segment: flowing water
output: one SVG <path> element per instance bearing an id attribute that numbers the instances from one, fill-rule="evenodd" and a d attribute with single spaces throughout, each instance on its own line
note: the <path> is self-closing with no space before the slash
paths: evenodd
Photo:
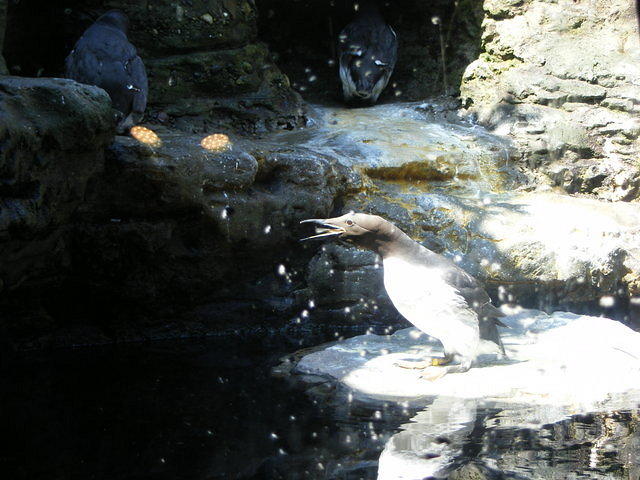
<path id="1" fill-rule="evenodd" d="M 312 151 L 330 155 L 346 166 L 363 170 L 370 178 L 378 180 L 408 182 L 424 191 L 435 191 L 442 190 L 460 195 L 476 195 L 480 192 L 502 192 L 512 184 L 512 176 L 516 174 L 510 164 L 511 147 L 508 141 L 495 136 L 457 116 L 453 111 L 443 112 L 439 107 L 425 103 L 398 103 L 376 106 L 365 109 L 350 109 L 319 106 L 315 108 L 316 125 L 312 128 L 276 135 L 273 140 L 275 145 L 290 144 L 307 148 Z"/>

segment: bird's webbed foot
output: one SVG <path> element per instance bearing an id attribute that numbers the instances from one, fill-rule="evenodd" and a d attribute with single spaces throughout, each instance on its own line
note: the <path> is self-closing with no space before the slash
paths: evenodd
<path id="1" fill-rule="evenodd" d="M 431 368 L 427 368 L 420 376 L 420 378 L 430 381 L 435 381 L 450 373 L 463 373 L 467 371 L 471 368 L 471 361 L 467 359 L 462 359 L 461 363 L 456 365 L 440 366 L 432 366 Z"/>
<path id="2" fill-rule="evenodd" d="M 394 366 L 407 369 L 416 369 L 421 370 L 431 366 L 432 358 L 427 360 L 420 360 L 414 361 L 402 360 L 398 360 L 394 362 Z"/>
<path id="3" fill-rule="evenodd" d="M 432 357 L 431 360 L 431 366 L 438 367 L 444 366 L 449 364 L 453 361 L 454 357 L 454 355 L 450 354 L 445 354 L 444 357 Z"/>
<path id="4" fill-rule="evenodd" d="M 454 359 L 453 355 L 445 354 L 445 357 L 432 357 L 428 359 L 420 361 L 413 361 L 399 360 L 394 363 L 394 365 L 402 368 L 411 369 L 425 369 L 429 367 L 438 367 L 449 364 Z"/>

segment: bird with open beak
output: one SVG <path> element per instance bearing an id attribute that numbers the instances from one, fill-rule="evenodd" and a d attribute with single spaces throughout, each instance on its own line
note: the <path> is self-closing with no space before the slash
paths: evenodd
<path id="1" fill-rule="evenodd" d="M 412 239 L 390 222 L 378 216 L 353 212 L 336 218 L 304 220 L 300 223 L 311 223 L 316 225 L 316 234 L 301 240 L 332 238 L 348 242 L 360 248 L 371 250 L 382 257 L 385 288 L 393 304 L 402 316 L 423 332 L 438 339 L 444 347 L 444 358 L 434 358 L 424 362 L 414 362 L 412 368 L 428 366 L 439 367 L 422 376 L 434 380 L 448 373 L 467 372 L 478 355 L 494 353 L 503 356 L 505 352 L 496 326 L 505 326 L 497 319 L 504 314 L 491 304 L 490 297 L 474 278 L 448 259 L 426 248 Z"/>

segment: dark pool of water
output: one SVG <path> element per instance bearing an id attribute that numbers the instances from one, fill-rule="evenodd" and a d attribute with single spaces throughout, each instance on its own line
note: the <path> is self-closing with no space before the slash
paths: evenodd
<path id="1" fill-rule="evenodd" d="M 320 405 L 285 379 L 271 377 L 270 372 L 280 356 L 299 348 L 296 342 L 278 338 L 215 338 L 32 353 L 2 363 L 2 434 L 6 442 L 0 453 L 0 475 L 4 478 L 46 479 L 179 479 L 240 478 L 325 478 L 329 472 L 338 472 L 340 478 L 375 478 L 376 460 L 384 444 L 384 438 L 394 432 L 386 420 L 375 422 L 381 440 L 363 445 L 354 439 L 369 425 L 360 418 L 335 418 L 331 410 Z M 355 440 L 344 442 L 349 435 Z"/>
<path id="2" fill-rule="evenodd" d="M 1 424 L 4 446 L 0 448 L 0 477 L 6 479 L 215 479 L 219 478 L 266 479 L 324 478 L 329 479 L 374 479 L 377 475 L 377 460 L 387 440 L 420 409 L 389 406 L 379 415 L 377 407 L 358 404 L 325 404 L 288 380 L 271 376 L 270 371 L 282 355 L 299 348 L 297 340 L 276 335 L 215 338 L 26 353 L 3 361 L 1 369 Z M 640 443 L 635 432 L 639 430 L 636 412 L 624 412 L 615 417 L 581 416 L 538 430 L 498 430 L 470 427 L 458 464 L 468 461 L 502 460 L 506 478 L 539 478 L 537 471 L 560 472 L 551 478 L 633 478 L 635 461 L 628 449 Z M 597 468 L 589 468 L 589 453 L 599 440 L 601 458 Z M 487 416 L 499 418 L 499 412 L 479 409 L 478 417 L 485 426 Z M 602 439 L 607 435 L 613 439 L 609 449 Z"/>

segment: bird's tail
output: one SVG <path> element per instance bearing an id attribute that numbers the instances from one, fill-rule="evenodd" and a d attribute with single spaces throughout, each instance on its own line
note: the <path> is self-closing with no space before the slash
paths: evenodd
<path id="1" fill-rule="evenodd" d="M 495 354 L 499 355 L 503 358 L 506 358 L 506 355 L 504 347 L 500 339 L 498 337 L 498 343 L 491 340 L 480 339 L 479 353 L 482 354 Z"/>

